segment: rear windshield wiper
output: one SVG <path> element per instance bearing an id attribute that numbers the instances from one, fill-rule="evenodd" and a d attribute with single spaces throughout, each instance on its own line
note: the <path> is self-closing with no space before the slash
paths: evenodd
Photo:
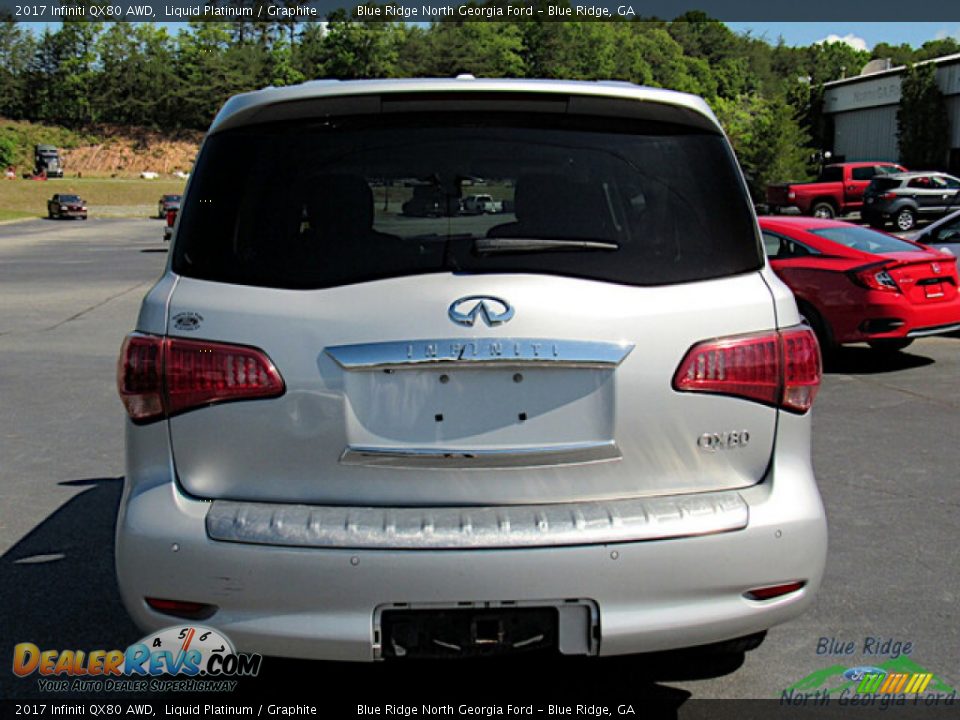
<path id="1" fill-rule="evenodd" d="M 527 238 L 500 237 L 496 238 L 479 238 L 474 243 L 474 251 L 481 255 L 559 251 L 615 251 L 620 249 L 619 243 L 608 241 L 571 239 Z"/>

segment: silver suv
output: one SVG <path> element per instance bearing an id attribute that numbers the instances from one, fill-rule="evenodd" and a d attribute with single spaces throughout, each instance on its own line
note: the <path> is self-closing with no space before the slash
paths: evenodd
<path id="1" fill-rule="evenodd" d="M 958 208 L 960 180 L 944 173 L 934 172 L 907 172 L 874 177 L 864 194 L 864 202 L 861 212 L 863 219 L 873 226 L 881 229 L 891 220 L 898 231 L 906 232 L 914 229 L 919 219 L 937 219 Z"/>
<path id="2" fill-rule="evenodd" d="M 395 657 L 467 656 L 550 648 L 566 654 L 622 654 L 718 643 L 731 650 L 754 646 L 765 630 L 808 609 L 821 582 L 826 552 L 826 521 L 810 463 L 810 409 L 822 375 L 816 337 L 801 323 L 792 295 L 767 266 L 746 188 L 727 140 L 706 104 L 698 97 L 626 84 L 462 79 L 314 83 L 241 95 L 227 102 L 209 130 L 185 196 L 166 272 L 147 296 L 118 362 L 119 391 L 128 412 L 126 484 L 118 519 L 116 559 L 120 590 L 129 613 L 146 630 L 201 618 L 230 636 L 238 649 L 285 656 L 367 661 Z M 450 208 L 479 185 L 503 208 L 496 214 L 412 216 L 402 210 L 424 186 Z"/>

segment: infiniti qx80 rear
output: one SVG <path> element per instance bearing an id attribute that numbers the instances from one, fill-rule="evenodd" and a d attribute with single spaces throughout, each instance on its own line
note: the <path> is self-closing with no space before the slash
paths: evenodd
<path id="1" fill-rule="evenodd" d="M 623 654 L 728 642 L 732 648 L 807 609 L 820 585 L 827 547 L 824 514 L 810 463 L 810 410 L 820 382 L 820 353 L 789 292 L 766 265 L 751 204 L 727 139 L 704 102 L 688 95 L 615 83 L 459 80 L 316 82 L 236 96 L 216 116 L 184 197 L 165 274 L 147 296 L 118 363 L 119 390 L 127 411 L 127 475 L 117 528 L 117 573 L 130 616 L 146 630 L 196 617 L 228 634 L 238 649 L 287 656 L 350 660 L 481 655 L 549 648 L 568 654 Z M 483 194 L 492 200 L 479 214 L 464 199 Z"/>

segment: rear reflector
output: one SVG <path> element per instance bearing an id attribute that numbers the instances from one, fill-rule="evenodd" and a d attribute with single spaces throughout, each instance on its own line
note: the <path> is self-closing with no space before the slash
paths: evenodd
<path id="1" fill-rule="evenodd" d="M 183 601 L 146 597 L 145 602 L 150 608 L 158 612 L 179 617 L 194 619 L 205 619 L 210 617 L 217 611 L 217 606 L 213 605 L 188 601 Z"/>
<path id="2" fill-rule="evenodd" d="M 702 342 L 690 349 L 680 364 L 673 381 L 674 389 L 683 392 L 702 392 L 740 397 L 781 408 L 797 413 L 803 413 L 810 409 L 820 384 L 822 370 L 819 346 L 812 330 L 805 326 L 793 329 L 730 337 Z"/>
<path id="3" fill-rule="evenodd" d="M 125 339 L 118 362 L 117 377 L 119 393 L 130 417 L 136 422 L 148 422 L 199 407 L 223 402 L 281 396 L 285 390 L 283 380 L 271 361 L 261 350 L 245 346 L 136 334 L 132 334 Z"/>
<path id="4" fill-rule="evenodd" d="M 796 581 L 794 582 L 778 585 L 755 588 L 744 593 L 744 597 L 751 600 L 759 601 L 772 599 L 798 591 L 805 585 L 805 581 Z"/>

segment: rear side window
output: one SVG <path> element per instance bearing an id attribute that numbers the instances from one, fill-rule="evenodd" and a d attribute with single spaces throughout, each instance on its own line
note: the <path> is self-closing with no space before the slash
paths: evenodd
<path id="1" fill-rule="evenodd" d="M 837 166 L 828 166 L 822 170 L 818 179 L 821 182 L 839 182 L 843 180 L 843 171 L 841 167 Z"/>
<path id="2" fill-rule="evenodd" d="M 750 206 L 729 147 L 720 135 L 668 124 L 552 115 L 434 113 L 350 117 L 244 128 L 210 136 L 203 147 L 178 231 L 173 268 L 183 275 L 222 282 L 284 288 L 323 288 L 390 277 L 439 272 L 482 273 L 550 273 L 635 285 L 679 283 L 757 270 L 763 262 Z"/>
<path id="3" fill-rule="evenodd" d="M 871 187 L 879 191 L 891 190 L 900 187 L 902 180 L 894 178 L 876 177 L 871 181 Z"/>
<path id="4" fill-rule="evenodd" d="M 852 168 L 852 179 L 861 181 L 865 180 L 869 180 L 877 174 L 877 168 L 873 166 L 868 166 L 864 167 Z"/>

